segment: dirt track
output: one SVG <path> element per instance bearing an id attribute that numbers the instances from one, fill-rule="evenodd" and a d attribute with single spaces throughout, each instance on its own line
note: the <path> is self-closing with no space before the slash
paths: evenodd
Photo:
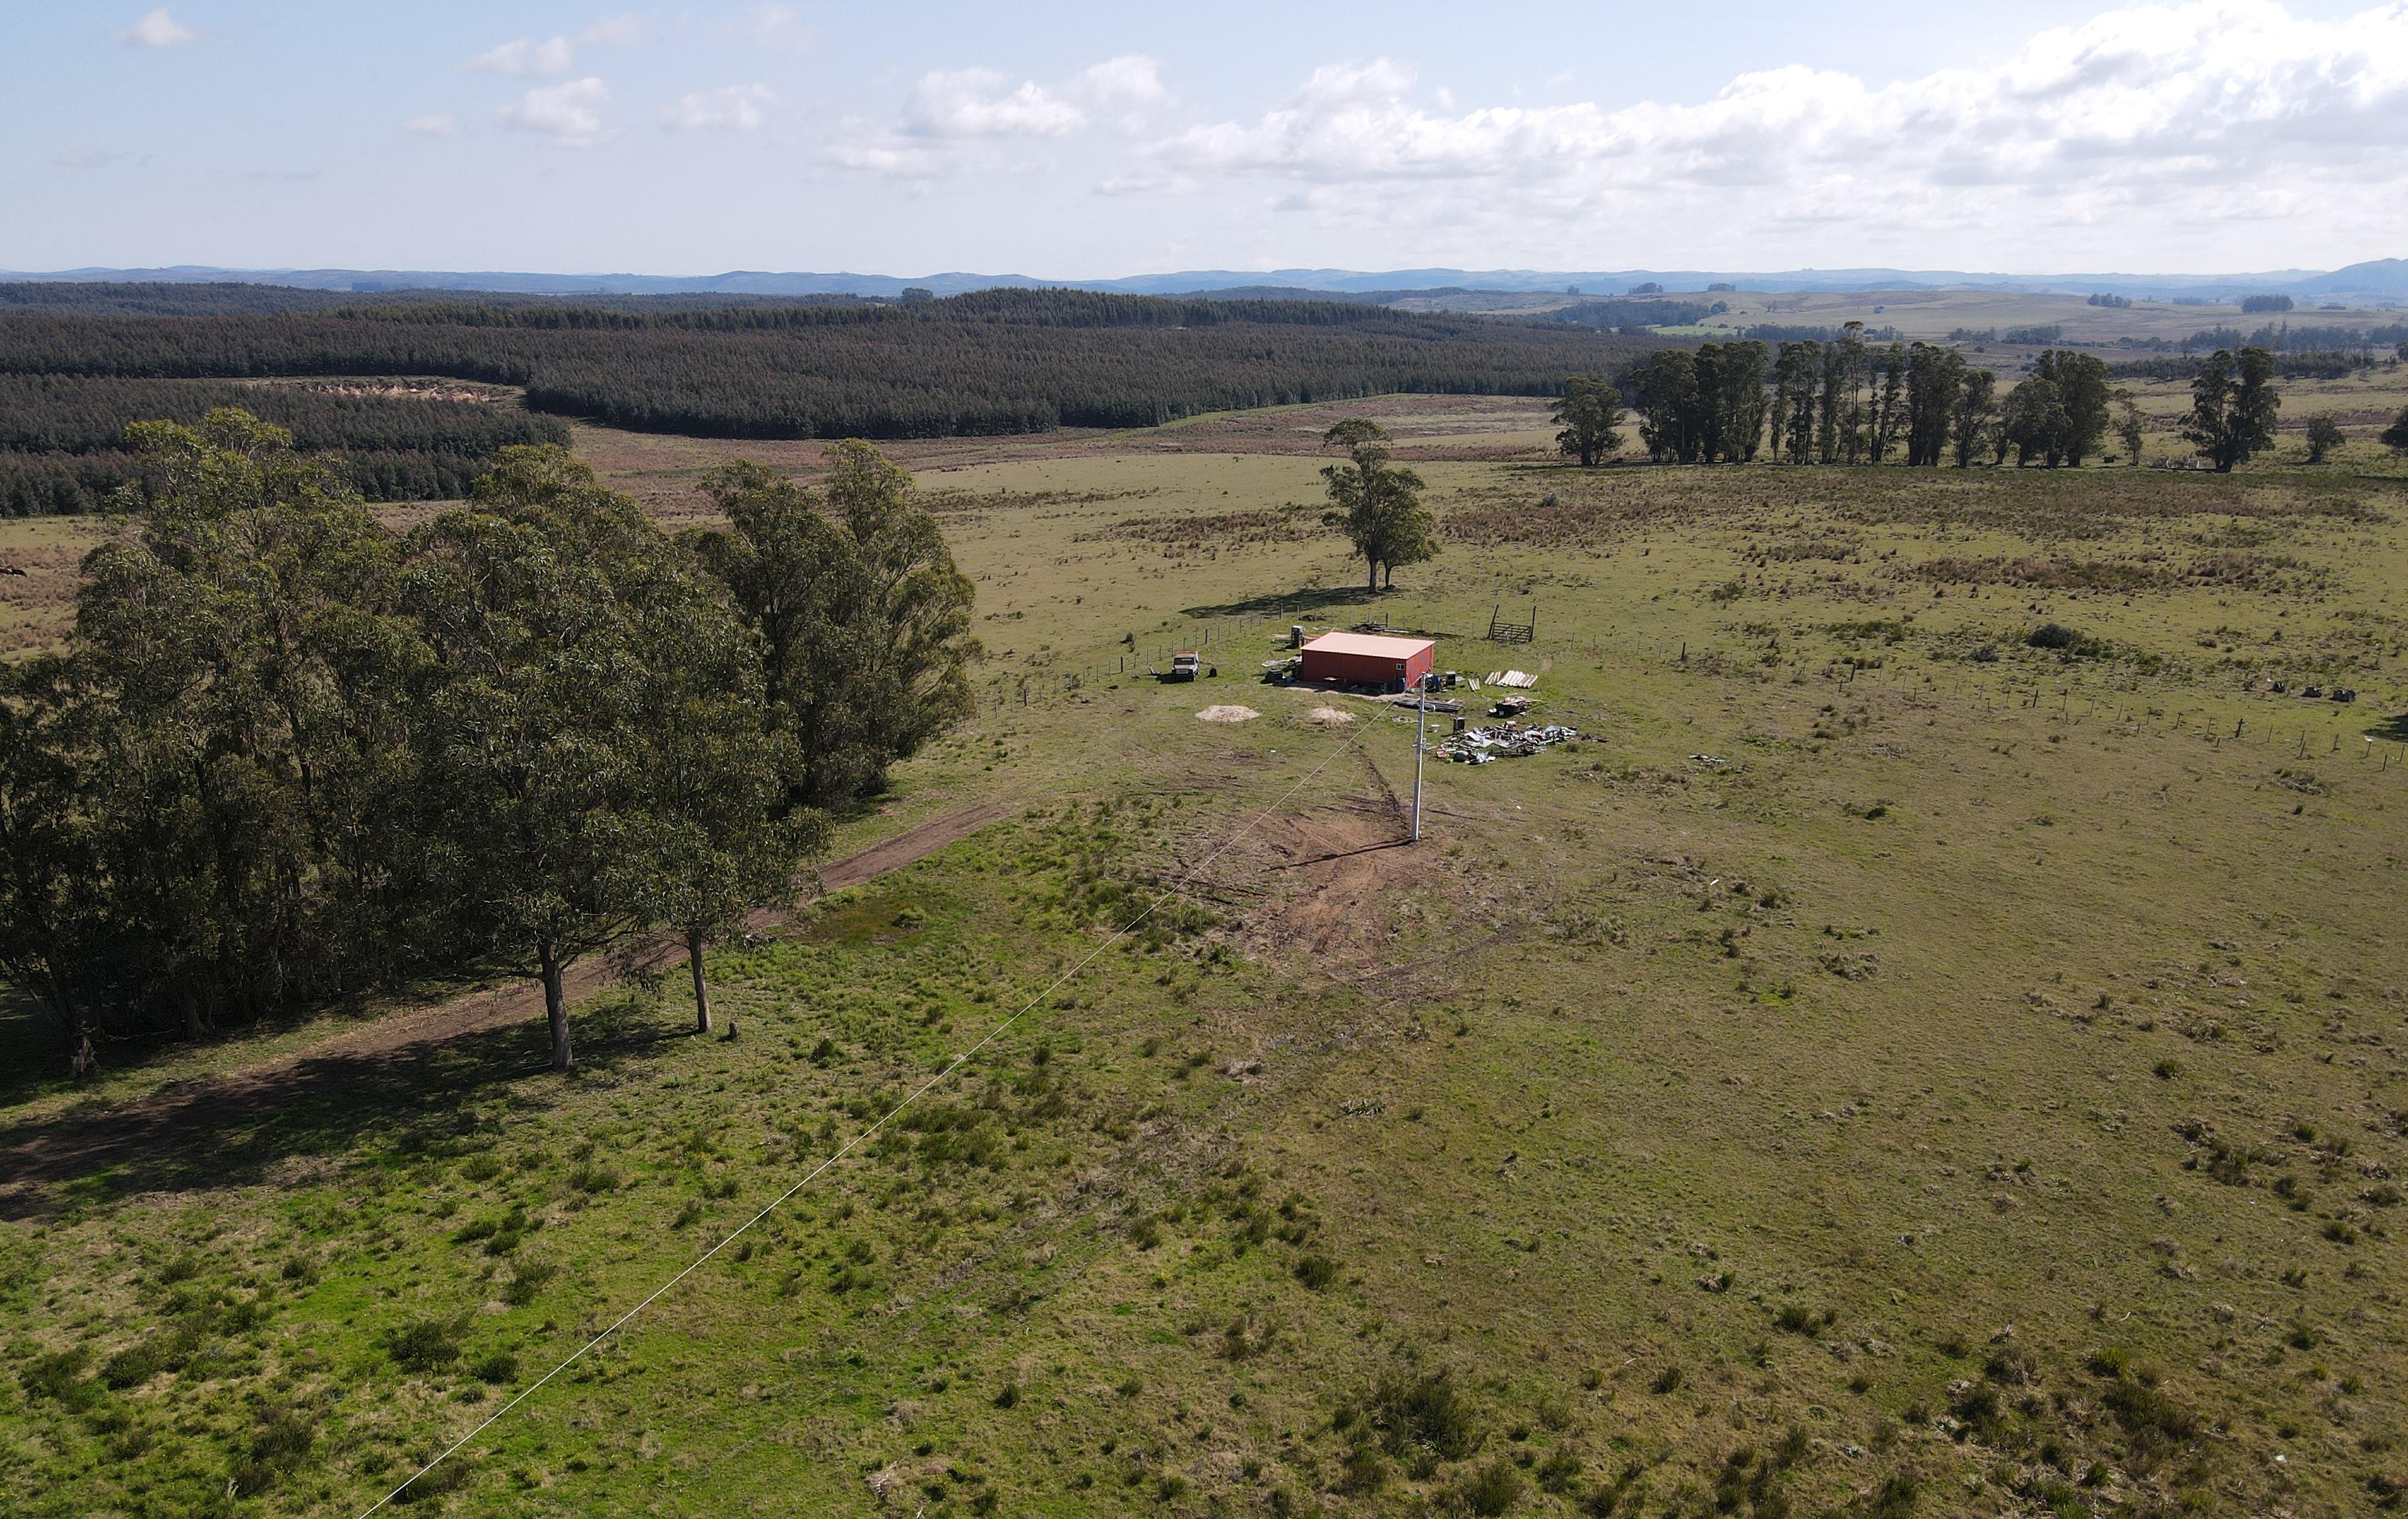
<path id="1" fill-rule="evenodd" d="M 540 986 L 528 981 L 469 993 L 363 1023 L 299 1051 L 281 1053 L 229 1073 L 161 1090 L 102 1111 L 78 1112 L 0 1134 L 0 1219 L 47 1211 L 46 1186 L 124 1161 L 168 1150 L 206 1147 L 212 1130 L 269 1116 L 304 1088 L 317 1090 L 421 1056 L 441 1044 L 543 1016 Z M 945 814 L 819 870 L 823 891 L 833 892 L 866 882 L 922 859 L 1018 810 L 1018 802 L 987 802 Z M 629 968 L 666 964 L 683 957 L 682 944 L 664 936 L 614 957 L 593 956 L 570 967 L 565 982 L 572 1000 L 593 995 Z M 761 914 L 755 925 L 767 927 L 779 915 Z"/>

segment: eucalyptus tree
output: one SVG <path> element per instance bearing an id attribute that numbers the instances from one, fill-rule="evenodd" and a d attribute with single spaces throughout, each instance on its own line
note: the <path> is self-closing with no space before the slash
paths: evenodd
<path id="1" fill-rule="evenodd" d="M 1555 438 L 1559 453 L 1576 458 L 1583 467 L 1593 467 L 1616 453 L 1623 445 L 1621 428 L 1625 415 L 1620 394 L 1612 382 L 1597 376 L 1572 376 L 1566 380 L 1563 395 L 1552 404 L 1551 418 L 1561 426 Z"/>
<path id="2" fill-rule="evenodd" d="M 2260 346 L 2243 347 L 2237 357 L 2221 348 L 2201 362 L 2192 387 L 2192 405 L 2179 431 L 2219 473 L 2227 472 L 2273 445 L 2279 405 L 2273 387 L 2275 368 L 2272 354 Z"/>
<path id="3" fill-rule="evenodd" d="M 1954 456 L 1956 468 L 1969 468 L 1986 442 L 1998 450 L 1997 457 L 2002 459 L 2005 446 L 2000 442 L 1992 419 L 1995 412 L 1996 372 L 1979 365 L 1970 365 L 1964 371 L 1950 407 L 1949 427 L 1955 440 Z"/>
<path id="4" fill-rule="evenodd" d="M 410 535 L 401 591 L 432 654 L 417 709 L 430 860 L 482 921 L 493 958 L 541 980 L 554 1068 L 574 1067 L 564 978 L 572 963 L 654 923 L 675 896 L 673 874 L 694 861 L 679 850 L 693 823 L 663 787 L 678 776 L 663 751 L 677 742 L 658 726 L 686 722 L 723 724 L 743 694 L 712 689 L 731 672 L 711 654 L 730 643 L 732 617 L 707 577 L 628 499 L 605 488 L 563 449 L 505 449 L 467 506 L 445 512 Z"/>
<path id="5" fill-rule="evenodd" d="M 956 566 L 933 517 L 911 500 L 909 477 L 867 443 L 845 442 L 829 449 L 832 475 L 824 494 L 805 489 L 785 475 L 742 460 L 710 471 L 702 483 L 729 525 L 692 535 L 693 547 L 726 589 L 756 646 L 766 699 L 764 725 L 785 740 L 779 753 L 786 772 L 784 810 L 840 808 L 882 790 L 889 768 L 971 709 L 968 667 L 982 652 L 969 632 L 975 589 Z"/>
<path id="6" fill-rule="evenodd" d="M 1381 590 L 1383 571 L 1392 586 L 1394 568 L 1429 560 L 1438 552 L 1433 516 L 1419 501 L 1424 482 L 1415 471 L 1393 463 L 1386 432 L 1368 418 L 1352 418 L 1337 423 L 1324 434 L 1324 445 L 1346 448 L 1349 461 L 1322 468 L 1329 506 L 1322 521 L 1342 531 L 1368 566 L 1368 589 Z"/>

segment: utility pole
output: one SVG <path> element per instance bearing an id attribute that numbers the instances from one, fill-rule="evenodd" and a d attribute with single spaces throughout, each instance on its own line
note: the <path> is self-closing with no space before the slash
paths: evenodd
<path id="1" fill-rule="evenodd" d="M 1417 842 L 1422 835 L 1422 810 L 1427 708 L 1427 698 L 1436 678 L 1434 673 L 1424 675 L 1420 680 L 1417 696 L 1417 735 L 1415 750 L 1416 761 L 1411 840 Z"/>

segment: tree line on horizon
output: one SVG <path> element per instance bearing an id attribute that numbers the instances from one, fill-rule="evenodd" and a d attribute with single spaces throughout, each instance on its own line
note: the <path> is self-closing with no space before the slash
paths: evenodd
<path id="1" fill-rule="evenodd" d="M 455 300 L 219 316 L 0 315 L 0 375 L 170 380 L 349 376 L 432 376 L 523 387 L 530 410 L 632 429 L 724 437 L 902 438 L 1042 432 L 1064 426 L 1144 427 L 1207 411 L 1409 393 L 1550 395 L 1565 373 L 1612 366 L 1646 351 L 1646 340 L 1572 326 L 1411 313 L 1349 301 L 1182 300 L 1072 291 L 997 290 L 924 303 L 742 306 L 662 310 Z"/>
<path id="2" fill-rule="evenodd" d="M 466 497 L 498 450 L 516 445 L 567 444 L 568 429 L 556 419 L 531 414 L 506 394 L 471 398 L 361 383 L 279 383 L 0 374 L 0 517 L 79 514 L 103 510 L 123 485 L 143 483 L 141 462 L 126 446 L 126 427 L 139 421 L 165 421 L 195 425 L 220 408 L 240 408 L 293 433 L 295 449 L 327 466 L 339 480 L 373 502 Z"/>
<path id="3" fill-rule="evenodd" d="M 968 710 L 971 590 L 902 471 L 865 442 L 834 444 L 824 492 L 741 462 L 703 480 L 728 526 L 673 537 L 558 446 L 505 448 L 466 502 L 405 533 L 384 528 L 324 465 L 297 454 L 288 432 L 223 408 L 195 425 L 137 423 L 130 440 L 154 481 L 137 530 L 90 553 L 66 648 L 0 670 L 0 975 L 49 1011 L 71 1050 L 100 1035 L 184 1034 L 503 971 L 541 981 L 556 1068 L 573 1065 L 563 978 L 574 961 L 639 933 L 668 929 L 687 946 L 700 1028 L 711 1023 L 700 956 L 707 939 L 791 897 L 830 814 L 881 790 L 887 770 Z"/>
<path id="4" fill-rule="evenodd" d="M 2139 466 L 2148 425 L 2132 395 L 2113 386 L 2110 366 L 2096 356 L 2069 349 L 2043 350 L 2028 376 L 2000 396 L 1997 376 L 1953 346 L 1919 341 L 1868 345 L 1853 322 L 1839 341 L 1783 341 L 1775 351 L 1756 340 L 1657 350 L 1616 378 L 1580 375 L 1567 380 L 1554 408 L 1558 451 L 1588 466 L 1619 453 L 1627 409 L 1639 412 L 1639 438 L 1654 464 L 1738 464 L 1764 458 L 1789 465 L 1879 465 L 1894 460 L 1910 466 L 1992 465 L 2078 466 L 2116 437 L 2129 465 Z M 2180 435 L 2214 470 L 2226 473 L 2273 445 L 2279 411 L 2276 357 L 2262 347 L 2243 346 L 2237 354 L 2222 349 L 2197 363 Z M 2330 417 L 2310 420 L 2311 462 L 2319 464 L 2342 437 Z M 2394 448 L 2408 448 L 2408 409 L 2380 439 Z"/>

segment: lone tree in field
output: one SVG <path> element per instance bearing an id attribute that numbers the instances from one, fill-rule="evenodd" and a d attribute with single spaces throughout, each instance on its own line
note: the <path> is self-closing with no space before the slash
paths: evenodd
<path id="1" fill-rule="evenodd" d="M 2271 352 L 2259 346 L 2243 348 L 2237 361 L 2230 351 L 2220 349 L 2201 362 L 2192 387 L 2192 406 L 2180 433 L 2221 474 L 2273 446 L 2279 404 L 2273 389 L 2274 365 Z"/>
<path id="2" fill-rule="evenodd" d="M 419 715 L 432 849 L 458 896 L 480 903 L 501 954 L 542 981 L 554 1068 L 573 1068 L 564 974 L 574 961 L 658 920 L 675 868 L 693 863 L 674 847 L 693 825 L 659 791 L 677 772 L 660 752 L 679 742 L 666 726 L 698 722 L 724 730 L 726 695 L 705 688 L 720 675 L 709 652 L 727 646 L 726 611 L 705 576 L 626 498 L 606 489 L 563 449 L 505 449 L 468 506 L 444 513 L 410 536 L 402 592 L 435 660 Z"/>
<path id="3" fill-rule="evenodd" d="M 2319 413 L 2310 418 L 2306 425 L 2307 464 L 2317 465 L 2325 463 L 2333 450 L 2343 445 L 2346 437 L 2334 418 L 2329 413 Z"/>
<path id="4" fill-rule="evenodd" d="M 1382 590 L 1383 574 L 1392 587 L 1394 568 L 1426 561 L 1437 554 L 1433 516 L 1419 503 L 1424 482 L 1413 470 L 1392 464 L 1385 431 L 1369 419 L 1354 418 L 1338 423 L 1324 435 L 1324 445 L 1346 448 L 1351 462 L 1326 466 L 1322 472 L 1332 509 L 1324 514 L 1324 523 L 1341 529 L 1368 564 L 1368 589 Z"/>
<path id="5" fill-rule="evenodd" d="M 1593 467 L 1617 452 L 1624 443 L 1620 428 L 1625 415 L 1619 392 L 1611 381 L 1597 376 L 1576 376 L 1567 379 L 1563 395 L 1552 406 L 1552 420 L 1562 425 L 1555 439 L 1561 454 L 1576 457 L 1583 467 Z"/>

